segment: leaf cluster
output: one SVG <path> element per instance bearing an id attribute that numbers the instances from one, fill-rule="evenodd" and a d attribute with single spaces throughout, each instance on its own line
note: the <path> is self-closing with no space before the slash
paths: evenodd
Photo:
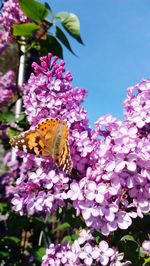
<path id="1" fill-rule="evenodd" d="M 65 12 L 63 11 L 56 14 L 53 13 L 51 8 L 48 3 L 43 4 L 34 0 L 19 0 L 20 8 L 29 19 L 29 22 L 24 23 L 20 24 L 13 24 L 13 34 L 16 38 L 16 39 L 20 40 L 20 37 L 24 36 L 28 44 L 28 50 L 35 48 L 40 51 L 40 55 L 44 55 L 51 51 L 55 55 L 60 56 L 58 57 L 63 58 L 63 49 L 61 44 L 63 44 L 71 53 L 75 55 L 75 54 L 71 47 L 70 43 L 66 34 L 67 33 L 77 41 L 81 44 L 83 44 L 80 34 L 80 23 L 78 17 L 74 14 L 70 12 Z"/>

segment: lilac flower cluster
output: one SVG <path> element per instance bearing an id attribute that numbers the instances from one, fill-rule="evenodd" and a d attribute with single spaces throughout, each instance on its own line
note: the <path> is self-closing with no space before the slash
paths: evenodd
<path id="1" fill-rule="evenodd" d="M 100 245 L 95 244 L 94 240 L 90 232 L 83 229 L 80 233 L 79 237 L 72 245 L 67 243 L 59 244 L 53 245 L 55 244 L 50 244 L 50 245 L 42 259 L 42 266 L 57 266 L 61 265 L 70 266 L 79 265 L 77 266 L 96 265 L 100 265 L 119 266 L 123 265 L 126 266 L 131 264 L 130 261 L 122 262 L 123 256 L 122 252 L 120 254 L 114 249 L 110 248 L 107 242 L 103 240 L 98 244 Z"/>
<path id="2" fill-rule="evenodd" d="M 101 228 L 102 234 L 107 235 L 112 231 L 118 230 L 116 228 L 127 229 L 132 223 L 132 218 L 140 217 L 143 218 L 144 213 L 148 213 L 150 210 L 150 177 L 149 173 L 150 161 L 150 133 L 146 130 L 149 126 L 148 123 L 142 131 L 135 125 L 130 125 L 127 120 L 123 123 L 112 118 L 112 117 L 108 115 L 105 117 L 101 117 L 96 124 L 96 130 L 92 133 L 93 145 L 93 153 L 91 154 L 97 162 L 87 169 L 86 176 L 79 181 L 73 181 L 70 186 L 70 189 L 67 193 L 67 197 L 73 201 L 73 204 L 77 211 L 77 215 L 82 214 L 83 217 L 87 225 L 93 228 Z"/>
<path id="3" fill-rule="evenodd" d="M 42 118 L 49 117 L 58 117 L 69 122 L 69 124 L 78 123 L 84 119 L 86 119 L 86 113 L 81 104 L 84 99 L 86 95 L 86 91 L 84 89 L 80 89 L 76 88 L 73 90 L 71 85 L 72 77 L 69 71 L 64 74 L 65 70 L 65 65 L 64 61 L 57 62 L 58 57 L 54 57 L 52 62 L 52 56 L 50 53 L 47 57 L 43 57 L 41 60 L 41 66 L 40 66 L 33 62 L 33 66 L 35 74 L 31 74 L 31 76 L 27 84 L 24 89 L 25 90 L 24 103 L 29 122 L 34 125 L 38 123 Z"/>
<path id="4" fill-rule="evenodd" d="M 45 182 L 53 183 L 53 189 L 50 195 L 54 194 L 53 202 L 57 201 L 59 196 L 61 207 L 67 200 L 71 200 L 78 215 L 82 214 L 87 226 L 101 229 L 102 234 L 107 235 L 118 228 L 123 229 L 127 229 L 132 223 L 132 219 L 138 216 L 142 218 L 144 214 L 150 211 L 150 177 L 149 173 L 150 159 L 150 128 L 148 107 L 150 102 L 149 81 L 140 84 L 135 86 L 137 92 L 134 94 L 134 88 L 129 89 L 128 97 L 124 104 L 126 115 L 123 123 L 109 115 L 100 118 L 96 123 L 96 129 L 91 131 L 82 102 L 86 95 L 86 90 L 77 88 L 73 89 L 71 82 L 72 78 L 71 74 L 65 71 L 64 61 L 57 62 L 57 57 L 49 56 L 41 58 L 41 65 L 33 64 L 35 74 L 32 74 L 28 82 L 24 87 L 24 96 L 23 96 L 25 111 L 30 124 L 34 126 L 44 118 L 59 118 L 66 121 L 70 127 L 69 142 L 73 164 L 73 170 L 70 176 L 66 180 L 64 186 L 65 174 L 60 172 L 63 178 L 57 176 L 59 172 L 53 170 L 47 162 L 47 158 L 43 158 L 38 166 L 34 165 L 35 157 L 28 155 L 26 161 L 24 159 L 23 166 L 26 170 L 21 176 L 21 181 L 17 181 L 18 192 L 14 196 L 13 202 L 15 209 L 21 213 L 28 212 L 32 209 L 32 213 L 39 211 L 51 212 L 53 209 L 49 209 L 45 204 Z M 143 127 L 139 127 L 133 118 L 142 115 L 140 114 L 145 111 L 146 116 Z M 55 183 L 52 180 L 51 171 L 59 181 Z M 35 207 L 33 203 L 40 197 L 39 201 L 40 207 Z M 34 180 L 39 180 L 41 185 L 35 184 Z M 29 208 L 28 202 L 32 202 L 32 208 Z M 18 207 L 19 202 L 22 202 L 21 207 Z M 58 192 L 57 196 L 55 195 L 54 191 Z M 36 191 L 36 197 L 33 192 Z"/>
<path id="5" fill-rule="evenodd" d="M 17 24 L 24 23 L 28 21 L 28 19 L 21 10 L 19 4 L 18 0 L 6 0 L 8 1 L 4 1 L 2 9 L 0 15 L 0 21 L 1 27 L 2 25 L 5 31 L 6 31 L 8 35 L 6 36 L 8 37 L 7 42 L 10 42 L 12 38 L 13 40 L 12 32 L 12 28 L 13 24 Z"/>
<path id="6" fill-rule="evenodd" d="M 8 32 L 3 31 L 5 30 L 0 30 L 0 54 L 4 51 L 7 45 L 8 33 Z"/>
<path id="7" fill-rule="evenodd" d="M 0 96 L 1 94 L 0 101 L 0 107 L 2 107 L 9 103 L 9 102 L 13 100 L 13 98 L 15 91 L 16 87 L 14 82 L 13 82 L 15 75 L 15 73 L 11 70 L 9 71 L 4 75 L 0 77 Z"/>
<path id="8" fill-rule="evenodd" d="M 12 200 L 13 208 L 15 211 L 20 213 L 20 215 L 27 213 L 31 215 L 35 213 L 41 213 L 45 214 L 49 213 L 50 214 L 55 213 L 58 207 L 64 207 L 65 203 L 63 197 L 63 192 L 68 189 L 68 177 L 64 176 L 63 172 L 57 171 L 57 173 L 53 170 L 49 170 L 50 166 L 50 159 L 45 160 L 40 158 L 35 158 L 35 156 L 27 155 L 27 157 L 23 157 L 23 161 L 21 165 L 19 176 L 16 182 L 15 192 Z"/>
<path id="9" fill-rule="evenodd" d="M 0 192 L 2 196 L 3 199 L 10 199 L 11 196 L 12 198 L 12 194 L 15 193 L 14 182 L 15 178 L 16 180 L 16 175 L 19 167 L 19 163 L 18 160 L 12 161 L 11 158 L 11 152 L 7 152 L 4 157 L 3 159 L 3 163 L 4 169 L 0 169 L 2 170 L 2 173 L 0 177 Z"/>
<path id="10" fill-rule="evenodd" d="M 67 197 L 73 201 L 73 205 L 77 211 L 77 215 L 82 214 L 87 226 L 94 228 L 101 228 L 102 234 L 107 235 L 112 231 L 118 230 L 116 228 L 127 229 L 132 223 L 132 218 L 138 217 L 143 218 L 144 213 L 148 213 L 150 210 L 150 176 L 149 172 L 150 168 L 150 99 L 149 80 L 140 83 L 134 87 L 128 89 L 128 97 L 124 103 L 126 118 L 125 116 L 125 121 L 121 122 L 109 115 L 100 118 L 96 123 L 96 130 L 92 130 L 92 137 L 91 141 L 93 141 L 93 150 L 90 156 L 90 161 L 93 157 L 93 165 L 87 169 L 85 177 L 79 181 L 73 181 L 67 194 Z"/>
<path id="11" fill-rule="evenodd" d="M 65 65 L 64 61 L 57 62 L 58 58 L 55 56 L 52 60 L 52 56 L 50 53 L 47 57 L 43 57 L 41 60 L 41 67 L 34 62 L 33 65 L 35 74 L 31 74 L 30 78 L 24 88 L 24 98 L 23 96 L 25 110 L 28 120 L 32 125 L 36 125 L 41 119 L 50 117 L 51 118 L 57 117 L 64 121 L 67 121 L 70 128 L 70 136 L 69 141 L 71 149 L 72 158 L 74 163 L 74 167 L 79 171 L 83 173 L 85 169 L 88 162 L 88 155 L 92 149 L 89 136 L 90 130 L 88 125 L 88 121 L 86 117 L 86 112 L 82 105 L 81 105 L 83 101 L 87 94 L 86 90 L 78 88 L 73 88 L 71 83 L 72 79 L 70 72 L 65 72 Z"/>
<path id="12" fill-rule="evenodd" d="M 150 130 L 150 126 L 149 128 L 150 123 L 150 79 L 146 79 L 148 80 L 143 80 L 138 84 L 134 86 L 128 88 L 127 93 L 127 98 L 124 102 L 125 113 L 125 117 L 127 121 L 128 124 L 135 125 L 138 129 L 142 129 L 143 128 L 147 130 Z M 144 127 L 148 127 L 148 128 L 144 128 Z"/>
<path id="13" fill-rule="evenodd" d="M 36 74 L 32 74 L 28 82 L 24 87 L 23 91 L 24 95 L 23 97 L 25 110 L 28 119 L 31 125 L 35 125 L 44 118 L 51 117 L 56 117 L 67 121 L 70 126 L 70 138 L 69 140 L 71 148 L 72 158 L 76 169 L 81 173 L 85 173 L 86 166 L 88 162 L 88 154 L 91 150 L 90 144 L 87 152 L 83 152 L 83 149 L 86 150 L 86 143 L 89 138 L 87 133 L 88 123 L 85 111 L 81 104 L 86 95 L 86 90 L 77 88 L 73 89 L 71 84 L 72 78 L 71 74 L 67 71 L 65 74 L 64 61 L 57 62 L 57 56 L 52 61 L 52 55 L 48 55 L 48 57 L 43 57 L 41 60 L 41 66 L 34 63 L 33 66 Z M 20 168 L 20 173 L 16 183 L 16 188 L 18 192 L 14 194 L 12 201 L 15 210 L 22 214 L 26 212 L 32 214 L 36 212 L 47 213 L 54 213 L 60 205 L 62 207 L 65 205 L 66 193 L 69 187 L 70 178 L 66 176 L 63 172 L 58 170 L 54 171 L 54 167 L 50 159 L 45 157 L 41 158 L 33 155 L 28 154 L 23 160 L 23 162 Z M 78 132 L 81 132 L 81 136 L 76 136 Z"/>

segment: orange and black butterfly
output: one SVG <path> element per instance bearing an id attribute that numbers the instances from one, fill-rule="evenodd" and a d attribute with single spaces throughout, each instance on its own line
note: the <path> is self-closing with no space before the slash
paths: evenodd
<path id="1" fill-rule="evenodd" d="M 53 158 L 58 164 L 66 173 L 66 174 L 70 174 L 70 173 L 72 169 L 72 162 L 69 148 L 68 143 L 69 129 L 67 123 L 57 118 L 49 118 L 44 120 L 35 127 L 35 129 L 26 131 L 15 137 L 10 140 L 10 144 L 14 147 L 25 152 L 26 152 L 38 155 L 49 156 Z"/>

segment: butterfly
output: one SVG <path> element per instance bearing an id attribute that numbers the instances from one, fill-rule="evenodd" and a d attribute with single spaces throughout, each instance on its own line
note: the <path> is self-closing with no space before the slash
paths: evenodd
<path id="1" fill-rule="evenodd" d="M 11 145 L 19 150 L 37 155 L 49 156 L 67 173 L 65 174 L 70 174 L 70 173 L 72 169 L 72 162 L 69 148 L 68 143 L 69 129 L 67 123 L 57 118 L 47 118 L 40 123 L 34 128 L 36 129 L 26 131 L 15 137 L 10 140 Z"/>

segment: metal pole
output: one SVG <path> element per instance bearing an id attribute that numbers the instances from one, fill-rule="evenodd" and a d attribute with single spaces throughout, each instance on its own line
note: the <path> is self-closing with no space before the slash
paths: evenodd
<path id="1" fill-rule="evenodd" d="M 21 55 L 20 56 L 18 72 L 17 82 L 17 86 L 18 90 L 20 90 L 25 80 L 25 70 L 26 54 L 26 42 L 24 37 L 21 37 L 20 50 L 21 51 L 19 51 Z M 15 110 L 15 114 L 16 122 L 20 121 L 19 120 L 20 115 L 22 110 L 22 100 L 23 99 L 19 98 L 16 103 Z M 16 154 L 15 149 L 12 149 L 12 161 L 15 161 L 16 159 Z"/>

